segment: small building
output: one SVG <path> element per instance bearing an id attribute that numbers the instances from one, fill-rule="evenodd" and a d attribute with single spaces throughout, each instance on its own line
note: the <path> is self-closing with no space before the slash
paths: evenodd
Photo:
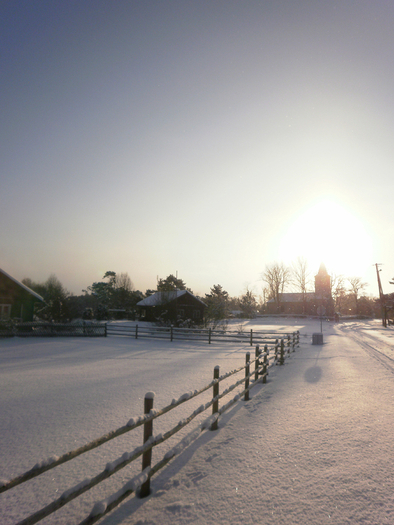
<path id="1" fill-rule="evenodd" d="M 190 320 L 197 324 L 203 323 L 203 321 L 206 304 L 187 290 L 180 290 L 176 291 L 157 292 L 137 303 L 139 310 L 139 316 L 141 320 L 153 322 L 168 321 L 175 324 L 181 321 Z"/>
<path id="2" fill-rule="evenodd" d="M 308 293 L 285 293 L 279 294 L 279 303 L 274 299 L 270 299 L 267 303 L 267 311 L 271 314 L 309 314 L 314 310 L 315 297 L 315 293 L 306 292 Z"/>
<path id="3" fill-rule="evenodd" d="M 34 304 L 37 302 L 44 302 L 44 299 L 38 294 L 25 285 L 14 278 L 3 270 L 0 268 L 0 319 L 17 319 L 26 322 L 33 320 Z"/>

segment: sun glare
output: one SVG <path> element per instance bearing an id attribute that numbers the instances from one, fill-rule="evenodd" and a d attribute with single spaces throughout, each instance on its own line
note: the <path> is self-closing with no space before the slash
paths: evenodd
<path id="1" fill-rule="evenodd" d="M 344 208 L 332 200 L 324 200 L 314 205 L 295 219 L 282 239 L 279 249 L 279 256 L 281 260 L 288 264 L 296 260 L 298 256 L 304 257 L 308 262 L 308 266 L 311 271 L 317 270 L 322 261 L 330 274 L 342 275 L 346 277 L 355 276 L 363 276 L 372 262 L 372 240 L 361 221 Z"/>

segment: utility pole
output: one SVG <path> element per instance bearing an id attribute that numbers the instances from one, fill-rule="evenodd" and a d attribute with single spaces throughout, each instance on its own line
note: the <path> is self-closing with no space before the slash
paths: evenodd
<path id="1" fill-rule="evenodd" d="M 175 291 L 175 316 L 176 322 L 178 319 L 178 305 L 177 288 L 178 274 L 178 270 L 176 270 L 176 274 Z"/>
<path id="2" fill-rule="evenodd" d="M 382 288 L 379 272 L 381 271 L 378 267 L 382 265 L 378 263 L 377 262 L 374 266 L 376 267 L 377 276 L 379 292 L 381 307 L 382 324 L 385 328 L 387 325 L 386 312 L 385 297 Z"/>

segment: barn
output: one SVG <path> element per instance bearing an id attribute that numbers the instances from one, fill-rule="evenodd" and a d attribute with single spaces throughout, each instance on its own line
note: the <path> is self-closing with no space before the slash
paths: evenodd
<path id="1" fill-rule="evenodd" d="M 186 320 L 190 320 L 197 324 L 203 323 L 204 311 L 206 307 L 205 303 L 188 291 L 186 290 L 158 292 L 137 303 L 139 310 L 139 316 L 141 320 L 155 322 L 162 320 L 171 322 L 175 324 Z"/>
<path id="2" fill-rule="evenodd" d="M 44 299 L 38 294 L 1 269 L 0 270 L 0 319 L 11 319 L 20 320 L 25 322 L 33 320 L 34 304 L 37 302 L 44 302 Z"/>

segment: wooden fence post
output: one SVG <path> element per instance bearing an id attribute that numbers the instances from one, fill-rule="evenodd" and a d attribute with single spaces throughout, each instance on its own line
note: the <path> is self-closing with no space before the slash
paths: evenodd
<path id="1" fill-rule="evenodd" d="M 247 389 L 249 388 L 249 376 L 248 378 L 250 371 L 250 354 L 248 351 L 246 354 L 246 358 L 245 377 L 245 389 Z M 244 401 L 248 401 L 249 399 L 249 390 L 247 390 L 245 393 L 244 397 Z"/>
<path id="2" fill-rule="evenodd" d="M 251 329 L 250 334 L 250 346 L 253 346 L 253 329 Z"/>
<path id="3" fill-rule="evenodd" d="M 293 332 L 292 337 L 293 335 L 292 340 L 292 351 L 295 352 L 296 338 L 296 332 Z"/>
<path id="4" fill-rule="evenodd" d="M 107 337 L 107 323 L 105 323 L 104 328 L 104 336 Z"/>
<path id="5" fill-rule="evenodd" d="M 219 394 L 219 383 L 220 382 L 216 381 L 213 386 L 213 398 L 217 397 Z M 218 413 L 219 409 L 219 400 L 215 400 L 212 406 L 212 414 Z M 217 364 L 214 369 L 214 373 L 213 376 L 214 380 L 219 378 L 219 372 L 220 368 Z M 216 419 L 212 424 L 210 428 L 210 430 L 217 430 L 218 428 L 218 420 Z"/>
<path id="6" fill-rule="evenodd" d="M 254 377 L 255 382 L 258 381 L 258 369 L 260 364 L 259 359 L 258 359 L 261 352 L 260 353 L 259 345 L 256 345 L 255 352 L 255 379 Z"/>
<path id="7" fill-rule="evenodd" d="M 171 325 L 170 334 L 170 339 L 172 343 L 173 340 L 173 325 Z"/>
<path id="8" fill-rule="evenodd" d="M 149 392 L 145 394 L 144 403 L 144 414 L 147 415 L 153 408 L 154 394 L 153 392 Z M 153 434 L 153 420 L 144 423 L 144 432 L 143 443 L 145 444 Z M 151 449 L 143 453 L 142 458 L 142 471 L 147 468 L 151 466 L 152 450 Z M 150 479 L 142 484 L 140 490 L 139 494 L 140 498 L 147 497 L 150 493 Z"/>
<path id="9" fill-rule="evenodd" d="M 279 341 L 277 338 L 275 341 L 275 361 L 279 360 L 278 359 L 279 349 Z"/>
<path id="10" fill-rule="evenodd" d="M 138 324 L 136 324 L 135 331 L 135 339 L 138 339 Z"/>
<path id="11" fill-rule="evenodd" d="M 263 383 L 266 383 L 266 378 L 268 374 L 268 356 L 269 352 L 268 347 L 269 346 L 265 345 L 264 350 L 263 373 Z"/>
<path id="12" fill-rule="evenodd" d="M 211 328 L 209 328 L 208 339 L 209 344 L 211 344 Z"/>
<path id="13" fill-rule="evenodd" d="M 284 340 L 282 337 L 280 345 L 280 365 L 284 365 L 285 360 L 284 353 Z"/>

